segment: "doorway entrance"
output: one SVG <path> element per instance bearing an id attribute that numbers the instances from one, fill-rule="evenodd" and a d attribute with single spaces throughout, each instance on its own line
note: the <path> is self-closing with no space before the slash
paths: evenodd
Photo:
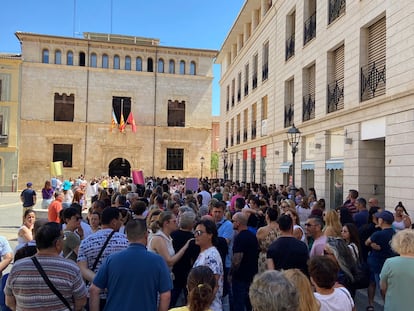
<path id="1" fill-rule="evenodd" d="M 113 160 L 112 160 L 110 164 L 109 165 L 109 173 L 108 173 L 110 177 L 116 177 L 114 176 L 120 177 L 124 176 L 125 177 L 130 177 L 131 175 L 131 166 L 129 162 L 129 161 L 124 158 L 117 158 Z"/>

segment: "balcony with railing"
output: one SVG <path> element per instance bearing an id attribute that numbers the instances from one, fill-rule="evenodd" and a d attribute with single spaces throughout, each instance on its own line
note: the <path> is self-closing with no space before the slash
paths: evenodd
<path id="1" fill-rule="evenodd" d="M 316 37 L 316 13 L 315 11 L 304 24 L 304 45 L 305 45 L 312 39 Z"/>
<path id="2" fill-rule="evenodd" d="M 252 122 L 251 137 L 252 141 L 254 139 L 256 139 L 257 127 L 257 123 L 258 122 L 254 121 Z"/>
<path id="3" fill-rule="evenodd" d="M 303 97 L 303 121 L 307 121 L 315 118 L 315 98 L 314 94 L 308 94 L 304 96 Z"/>
<path id="4" fill-rule="evenodd" d="M 373 62 L 361 68 L 360 81 L 360 101 L 368 100 L 381 95 L 384 95 L 386 90 L 386 63 L 385 59 L 379 61 Z"/>
<path id="5" fill-rule="evenodd" d="M 284 127 L 286 128 L 292 126 L 294 122 L 294 107 L 293 103 L 288 103 L 290 104 L 285 104 L 285 108 L 284 123 Z"/>
<path id="6" fill-rule="evenodd" d="M 327 112 L 330 113 L 344 108 L 344 80 L 345 79 L 341 78 L 327 85 Z"/>
<path id="7" fill-rule="evenodd" d="M 243 142 L 247 142 L 248 136 L 248 132 L 247 128 L 245 128 L 243 134 Z"/>
<path id="8" fill-rule="evenodd" d="M 286 61 L 290 59 L 295 53 L 295 33 L 294 33 L 286 40 L 285 55 L 285 59 Z"/>
<path id="9" fill-rule="evenodd" d="M 329 7 L 328 20 L 328 24 L 330 24 L 334 21 L 339 17 L 345 13 L 346 9 L 346 0 L 329 0 Z"/>
<path id="10" fill-rule="evenodd" d="M 268 78 L 268 63 L 265 63 L 262 68 L 262 81 L 267 80 Z"/>

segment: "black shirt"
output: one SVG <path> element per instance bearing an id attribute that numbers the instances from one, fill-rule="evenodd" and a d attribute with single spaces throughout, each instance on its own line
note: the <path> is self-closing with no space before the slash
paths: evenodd
<path id="1" fill-rule="evenodd" d="M 308 249 L 305 243 L 293 237 L 287 237 L 281 236 L 270 245 L 267 254 L 267 258 L 273 259 L 274 265 L 276 270 L 284 269 L 284 270 L 296 268 L 300 270 L 308 276 L 307 263 L 309 258 L 309 254 Z"/>
<path id="2" fill-rule="evenodd" d="M 254 276 L 258 270 L 258 248 L 259 250 L 258 242 L 256 237 L 253 233 L 248 230 L 243 230 L 237 234 L 234 240 L 233 249 L 233 255 L 237 253 L 244 253 L 239 267 L 232 275 L 233 280 L 236 280 L 248 282 L 252 282 Z"/>

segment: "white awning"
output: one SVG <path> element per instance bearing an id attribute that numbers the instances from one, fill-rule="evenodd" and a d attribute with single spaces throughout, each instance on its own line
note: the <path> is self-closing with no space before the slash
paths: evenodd
<path id="1" fill-rule="evenodd" d="M 283 173 L 289 173 L 290 169 L 291 165 L 292 167 L 292 162 L 283 162 L 282 164 L 281 162 L 280 168 L 280 172 Z"/>
<path id="2" fill-rule="evenodd" d="M 301 168 L 303 170 L 314 170 L 315 166 L 314 161 L 304 161 L 303 163 L 302 161 Z"/>
<path id="3" fill-rule="evenodd" d="M 344 160 L 341 158 L 334 158 L 336 159 L 332 159 L 326 160 L 326 170 L 343 170 L 344 166 Z"/>

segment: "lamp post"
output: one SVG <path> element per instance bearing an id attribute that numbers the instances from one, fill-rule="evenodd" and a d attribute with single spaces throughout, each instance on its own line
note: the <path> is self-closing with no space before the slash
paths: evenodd
<path id="1" fill-rule="evenodd" d="M 223 161 L 224 181 L 226 181 L 228 177 L 227 176 L 227 166 L 228 152 L 226 148 L 224 148 L 221 152 L 222 157 Z"/>
<path id="2" fill-rule="evenodd" d="M 201 158 L 200 156 L 201 171 L 201 180 L 203 177 L 203 167 L 205 159 L 203 156 Z"/>
<path id="3" fill-rule="evenodd" d="M 287 138 L 290 145 L 292 149 L 291 148 L 292 156 L 292 182 L 291 193 L 293 198 L 293 200 L 296 192 L 295 181 L 295 157 L 300 140 L 301 136 L 301 132 L 296 128 L 294 124 L 293 124 L 291 128 L 287 131 Z"/>

